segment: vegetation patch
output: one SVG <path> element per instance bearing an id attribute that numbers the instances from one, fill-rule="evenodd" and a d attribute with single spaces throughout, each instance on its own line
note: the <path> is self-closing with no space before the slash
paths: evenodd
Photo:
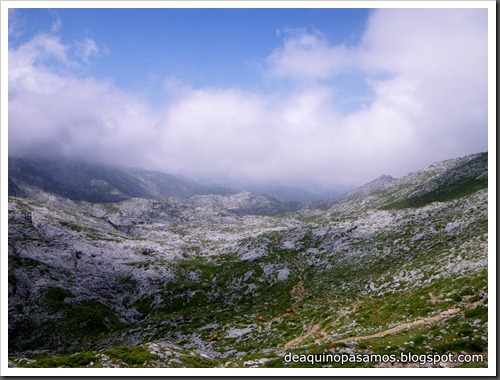
<path id="1" fill-rule="evenodd" d="M 95 352 L 81 352 L 71 355 L 47 356 L 39 356 L 35 357 L 34 362 L 27 364 L 26 367 L 31 368 L 76 368 L 87 367 L 98 363 L 100 359 Z"/>
<path id="2" fill-rule="evenodd" d="M 147 349 L 142 346 L 119 346 L 112 349 L 103 351 L 104 354 L 109 356 L 112 359 L 118 360 L 126 364 L 131 367 L 141 367 L 146 366 L 151 361 L 159 359 L 158 355 L 151 354 Z"/>
<path id="3" fill-rule="evenodd" d="M 455 200 L 472 194 L 480 190 L 488 187 L 488 178 L 472 178 L 464 180 L 459 183 L 443 184 L 435 190 L 386 205 L 381 208 L 386 210 L 410 208 L 419 208 L 433 202 L 443 202 Z"/>

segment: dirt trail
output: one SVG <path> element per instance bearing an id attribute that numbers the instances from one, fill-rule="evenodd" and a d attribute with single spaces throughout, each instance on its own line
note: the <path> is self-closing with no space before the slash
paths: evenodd
<path id="1" fill-rule="evenodd" d="M 406 329 L 422 325 L 435 323 L 442 320 L 459 313 L 460 312 L 468 309 L 472 309 L 480 305 L 484 304 L 485 299 L 482 299 L 467 306 L 465 309 L 461 308 L 455 308 L 449 309 L 431 317 L 422 318 L 411 322 L 405 323 L 383 331 L 374 334 L 343 338 L 330 343 L 337 343 L 354 342 L 374 338 L 382 337 L 402 331 Z M 282 350 L 286 350 L 303 341 L 318 331 L 320 324 L 317 324 L 312 326 L 310 330 L 306 333 L 288 342 L 283 346 Z M 323 336 L 315 340 L 315 343 L 321 344 L 326 335 L 325 331 L 326 327 L 319 332 Z M 335 324 L 335 321 L 329 324 L 330 325 Z"/>
<path id="2" fill-rule="evenodd" d="M 455 308 L 449 309 L 431 317 L 423 318 L 416 320 L 412 322 L 402 324 L 387 330 L 382 331 L 374 334 L 352 337 L 348 337 L 331 342 L 334 343 L 353 342 L 363 340 L 380 337 L 396 333 L 409 328 L 425 324 L 431 324 L 447 318 L 465 310 L 472 309 L 480 305 L 484 304 L 484 298 L 469 305 L 464 309 L 459 308 Z"/>
<path id="3" fill-rule="evenodd" d="M 419 319 L 412 322 L 402 324 L 387 330 L 382 331 L 374 334 L 352 337 L 348 337 L 331 342 L 334 343 L 353 342 L 368 339 L 382 337 L 402 331 L 409 328 L 425 324 L 430 324 L 441 320 L 458 313 L 463 309 L 456 308 L 447 310 L 435 316 Z"/>
<path id="4" fill-rule="evenodd" d="M 290 292 L 290 294 L 294 300 L 294 303 L 301 303 L 303 300 L 305 296 L 309 296 L 313 298 L 313 299 L 317 301 L 321 301 L 323 300 L 317 297 L 316 297 L 311 293 L 306 290 L 304 284 L 305 279 L 304 272 L 304 267 L 299 265 L 300 264 L 295 264 L 299 272 L 298 276 L 299 280 L 297 284 L 294 286 Z"/>
<path id="5" fill-rule="evenodd" d="M 281 350 L 286 350 L 292 347 L 296 344 L 301 342 L 306 339 L 310 336 L 317 332 L 320 326 L 320 324 L 315 324 L 317 325 L 313 325 L 309 331 L 303 335 L 300 336 L 286 343 Z"/>

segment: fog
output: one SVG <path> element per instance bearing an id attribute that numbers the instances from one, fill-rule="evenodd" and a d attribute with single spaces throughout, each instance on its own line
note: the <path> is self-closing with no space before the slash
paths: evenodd
<path id="1" fill-rule="evenodd" d="M 283 32 L 281 42 L 261 64 L 263 87 L 259 91 L 234 86 L 198 88 L 175 78 L 162 78 L 164 101 L 160 103 L 121 88 L 110 78 L 100 78 L 85 74 L 85 66 L 104 49 L 89 37 L 74 46 L 64 45 L 57 30 L 38 34 L 17 48 L 9 50 L 9 155 L 33 154 L 84 158 L 160 170 L 195 178 L 223 178 L 253 182 L 278 181 L 284 184 L 331 187 L 349 187 L 363 184 L 383 174 L 398 177 L 437 161 L 487 150 L 488 137 L 487 118 L 487 11 L 472 9 L 382 9 L 371 12 L 360 42 L 355 45 L 332 45 L 319 30 L 300 29 Z M 359 95 L 354 107 L 346 108 L 338 82 L 350 77 L 361 78 L 369 94 Z"/>

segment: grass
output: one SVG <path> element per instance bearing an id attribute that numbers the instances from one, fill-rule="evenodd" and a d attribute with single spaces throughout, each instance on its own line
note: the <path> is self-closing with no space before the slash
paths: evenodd
<path id="1" fill-rule="evenodd" d="M 84 230 L 84 227 L 76 223 L 68 221 L 59 221 L 60 225 L 64 227 L 69 228 L 74 231 L 76 232 L 80 232 Z"/>
<path id="2" fill-rule="evenodd" d="M 458 183 L 444 184 L 432 191 L 416 196 L 388 204 L 382 207 L 382 209 L 386 210 L 410 208 L 419 208 L 433 202 L 445 202 L 455 200 L 472 194 L 480 190 L 488 187 L 488 179 L 486 178 L 474 179 L 476 178 L 469 178 Z"/>
<path id="3" fill-rule="evenodd" d="M 45 356 L 35 356 L 35 362 L 27 364 L 26 367 L 31 368 L 78 368 L 87 367 L 98 362 L 99 358 L 95 352 L 82 352 L 71 355 Z"/>
<path id="4" fill-rule="evenodd" d="M 75 296 L 68 290 L 63 288 L 53 287 L 53 286 L 48 288 L 46 292 L 44 297 L 44 301 L 53 311 L 58 312 L 66 309 L 67 305 L 64 301 L 67 298 L 72 298 Z"/>
<path id="5" fill-rule="evenodd" d="M 103 354 L 108 355 L 112 360 L 122 362 L 126 364 L 130 367 L 140 367 L 147 366 L 149 362 L 159 359 L 157 355 L 152 354 L 148 351 L 142 346 L 119 346 L 112 349 L 103 351 Z"/>

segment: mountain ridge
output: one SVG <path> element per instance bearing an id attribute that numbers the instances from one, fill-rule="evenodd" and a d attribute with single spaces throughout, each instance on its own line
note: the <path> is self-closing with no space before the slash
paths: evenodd
<path id="1" fill-rule="evenodd" d="M 284 203 L 305 201 L 325 197 L 334 198 L 336 192 L 327 192 L 317 193 L 291 186 L 287 186 L 276 183 L 269 184 L 237 185 L 218 184 L 211 182 L 203 183 L 177 175 L 165 173 L 160 171 L 91 162 L 82 160 L 59 158 L 53 158 L 48 159 L 33 157 L 9 157 L 9 195 L 24 197 L 36 196 L 37 189 L 74 200 L 93 202 L 115 202 L 136 197 L 152 199 L 165 199 L 169 197 L 188 198 L 197 195 L 229 195 L 247 191 L 272 197 Z"/>
<path id="2" fill-rule="evenodd" d="M 157 171 L 100 164 L 79 160 L 37 159 L 9 157 L 9 195 L 24 195 L 33 194 L 33 188 L 38 188 L 51 193 L 74 200 L 94 202 L 115 202 L 136 197 L 154 199 L 162 199 L 172 196 L 183 198 L 188 198 L 192 196 L 211 193 L 222 194 L 232 194 L 236 192 L 232 189 L 224 187 L 205 186 L 181 177 Z"/>

